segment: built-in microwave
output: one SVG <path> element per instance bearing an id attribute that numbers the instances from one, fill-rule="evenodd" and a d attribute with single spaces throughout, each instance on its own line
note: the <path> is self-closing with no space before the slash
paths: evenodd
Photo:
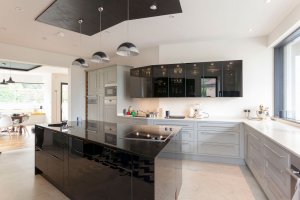
<path id="1" fill-rule="evenodd" d="M 105 84 L 104 89 L 105 87 L 105 96 L 108 97 L 117 96 L 117 84 Z"/>

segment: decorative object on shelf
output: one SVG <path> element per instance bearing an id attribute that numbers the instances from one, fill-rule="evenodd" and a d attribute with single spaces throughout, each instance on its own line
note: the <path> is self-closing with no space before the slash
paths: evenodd
<path id="1" fill-rule="evenodd" d="M 126 43 L 122 43 L 118 48 L 117 51 L 117 55 L 122 56 L 136 56 L 140 54 L 138 53 L 140 53 L 138 49 L 133 43 L 129 42 L 124 42 Z M 129 14 L 129 0 L 127 0 L 127 18 L 128 16 L 127 23 L 127 39 L 129 39 L 129 19 L 130 21 Z"/>
<path id="2" fill-rule="evenodd" d="M 8 81 L 5 82 L 8 83 L 14 83 L 16 82 L 12 80 L 11 73 L 11 63 L 10 65 L 10 76 Z"/>
<path id="3" fill-rule="evenodd" d="M 88 64 L 86 62 L 83 58 L 78 58 L 71 63 L 73 64 L 71 65 L 80 67 L 84 68 L 88 68 Z M 81 29 L 82 27 L 81 26 L 83 22 L 82 18 L 81 20 L 80 18 L 78 21 L 80 29 L 80 51 L 82 51 L 81 44 L 81 39 L 82 35 L 81 30 L 83 29 Z"/>
<path id="4" fill-rule="evenodd" d="M 267 107 L 262 106 L 264 105 L 260 105 L 259 108 L 260 109 L 256 111 L 257 117 L 260 119 L 267 119 L 265 118 L 269 117 L 269 108 Z"/>
<path id="5" fill-rule="evenodd" d="M 109 63 L 110 61 L 110 59 L 105 52 L 99 51 L 95 53 L 94 53 L 92 57 L 91 61 L 95 63 Z M 99 14 L 99 29 L 100 29 L 99 33 L 100 37 L 99 36 L 100 41 L 99 45 L 101 48 L 101 44 L 102 38 L 101 39 L 102 34 L 101 32 L 102 30 L 102 13 L 104 9 L 102 8 L 104 7 L 100 7 L 98 8 Z"/>

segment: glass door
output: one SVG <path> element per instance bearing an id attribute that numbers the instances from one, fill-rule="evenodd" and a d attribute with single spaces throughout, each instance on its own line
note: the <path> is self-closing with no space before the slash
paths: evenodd
<path id="1" fill-rule="evenodd" d="M 201 78 L 202 82 L 202 89 L 201 96 L 204 97 L 222 97 L 222 62 L 211 62 L 207 63 L 204 63 L 203 77 Z"/>
<path id="2" fill-rule="evenodd" d="M 185 68 L 184 64 L 177 64 L 175 65 L 170 65 L 168 66 L 169 72 L 169 97 L 185 97 L 185 83 L 186 85 L 185 78 Z"/>
<path id="3" fill-rule="evenodd" d="M 68 83 L 61 83 L 61 113 L 60 118 L 61 116 L 61 121 L 67 121 L 68 119 Z"/>

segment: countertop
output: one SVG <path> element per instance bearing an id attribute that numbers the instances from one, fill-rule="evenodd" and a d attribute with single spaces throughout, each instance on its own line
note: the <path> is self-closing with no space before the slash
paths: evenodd
<path id="1" fill-rule="evenodd" d="M 269 119 L 261 120 L 251 120 L 240 118 L 215 117 L 199 119 L 190 118 L 180 119 L 176 119 L 154 118 L 139 118 L 137 119 L 160 120 L 167 120 L 174 121 L 179 120 L 184 121 L 207 122 L 232 122 L 243 123 L 249 126 L 259 132 L 266 137 L 270 139 L 279 145 L 283 148 L 292 153 L 296 156 L 300 158 L 300 127 L 290 125 L 286 123 L 274 120 Z M 123 118 L 131 118 L 135 119 L 135 117 L 117 116 Z"/>
<path id="2" fill-rule="evenodd" d="M 51 130 L 58 131 L 67 135 L 77 137 L 86 140 L 116 148 L 135 154 L 153 158 L 157 156 L 163 148 L 167 145 L 171 138 L 180 132 L 181 128 L 175 126 L 163 126 L 141 125 L 131 125 L 98 121 L 89 120 L 87 121 L 78 122 L 74 121 L 68 122 L 69 128 L 57 127 L 48 126 L 48 124 L 38 124 L 37 126 L 43 127 Z M 157 141 L 133 140 L 125 139 L 125 136 L 129 133 L 134 131 L 143 132 L 149 133 L 151 135 L 165 135 L 171 133 L 171 136 L 165 142 Z M 165 128 L 167 127 L 167 132 Z"/>
<path id="3" fill-rule="evenodd" d="M 257 131 L 261 133 L 266 137 L 270 139 L 288 151 L 292 153 L 299 158 L 300 158 L 300 128 L 298 127 L 283 123 L 278 121 L 270 120 L 255 121 L 251 120 L 244 120 L 244 123 Z"/>
<path id="4" fill-rule="evenodd" d="M 150 120 L 162 120 L 179 121 L 183 121 L 181 120 L 187 121 L 204 122 L 206 121 L 211 122 L 243 122 L 244 120 L 243 118 L 239 118 L 221 117 L 217 117 L 199 118 L 190 118 L 186 117 L 183 119 L 165 118 L 154 118 L 138 117 L 126 116 L 122 115 L 118 115 L 119 118 L 130 119 Z"/>

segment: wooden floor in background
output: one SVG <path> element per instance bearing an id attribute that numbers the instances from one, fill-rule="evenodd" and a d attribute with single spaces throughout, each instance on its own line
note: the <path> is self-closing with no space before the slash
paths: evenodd
<path id="1" fill-rule="evenodd" d="M 34 146 L 34 134 L 29 131 L 29 133 L 23 133 L 21 136 L 19 133 L 15 132 L 11 132 L 11 134 L 9 134 L 6 132 L 0 132 L 0 152 L 4 152 L 21 149 L 29 148 L 33 148 Z M 30 130 L 29 128 L 28 130 Z"/>

